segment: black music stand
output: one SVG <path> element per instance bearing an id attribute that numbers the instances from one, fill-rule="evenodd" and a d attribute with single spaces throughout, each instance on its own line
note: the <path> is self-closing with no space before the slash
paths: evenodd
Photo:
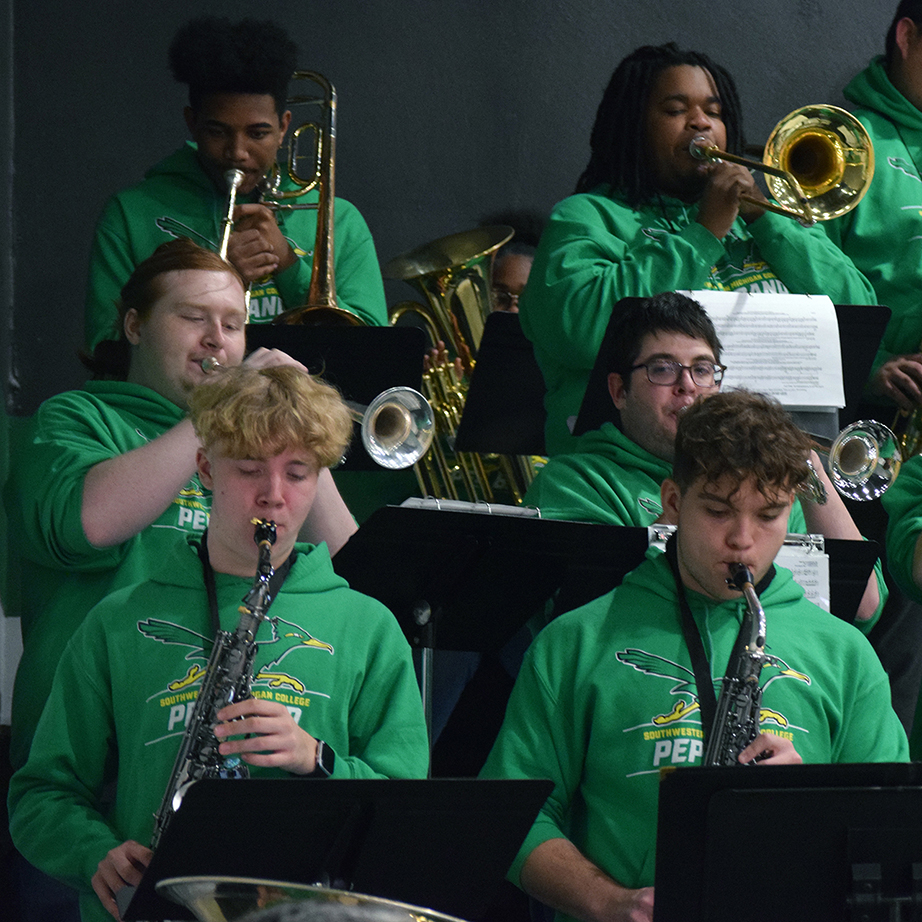
<path id="1" fill-rule="evenodd" d="M 518 315 L 506 312 L 493 312 L 487 318 L 456 439 L 457 451 L 517 455 L 544 455 L 545 449 L 544 379 L 535 359 L 532 345 L 522 331 Z"/>
<path id="2" fill-rule="evenodd" d="M 210 779 L 192 785 L 169 825 L 123 918 L 129 920 L 193 919 L 192 913 L 156 893 L 156 882 L 176 876 L 246 877 L 327 886 L 419 906 L 474 921 L 483 915 L 552 786 L 549 780 L 353 780 L 253 779 L 238 781 Z"/>
<path id="3" fill-rule="evenodd" d="M 748 768 L 681 768 L 663 776 L 660 783 L 655 880 L 654 922 L 722 922 L 742 917 L 757 922 L 814 922 L 818 920 L 868 920 L 917 919 L 922 913 L 922 767 L 918 763 L 813 765 Z"/>
<path id="4" fill-rule="evenodd" d="M 366 407 L 381 392 L 395 386 L 405 386 L 420 390 L 426 341 L 425 333 L 420 329 L 409 327 L 324 327 L 266 324 L 249 324 L 247 328 L 247 346 L 250 351 L 259 347 L 278 348 L 302 362 L 311 372 L 338 388 L 346 399 Z M 359 436 L 357 423 L 356 430 L 345 460 L 336 470 L 382 470 L 368 455 Z"/>

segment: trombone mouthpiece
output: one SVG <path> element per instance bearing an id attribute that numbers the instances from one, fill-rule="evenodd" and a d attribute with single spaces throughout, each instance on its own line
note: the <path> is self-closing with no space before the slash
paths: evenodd
<path id="1" fill-rule="evenodd" d="M 708 152 L 712 147 L 711 143 L 703 136 L 699 136 L 692 139 L 689 145 L 689 153 L 695 158 L 699 160 L 708 160 Z"/>
<path id="2" fill-rule="evenodd" d="M 207 374 L 223 369 L 224 366 L 221 365 L 214 356 L 207 356 L 201 360 L 200 364 L 203 371 Z"/>
<path id="3" fill-rule="evenodd" d="M 244 172 L 238 169 L 230 169 L 223 174 L 229 190 L 236 191 L 244 179 Z"/>

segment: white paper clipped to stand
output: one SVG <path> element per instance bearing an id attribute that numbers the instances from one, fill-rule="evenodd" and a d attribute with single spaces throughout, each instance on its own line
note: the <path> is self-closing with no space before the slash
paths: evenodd
<path id="1" fill-rule="evenodd" d="M 806 597 L 827 612 L 831 611 L 830 596 L 829 558 L 825 551 L 825 544 L 823 535 L 799 534 L 788 534 L 782 547 L 775 558 L 775 563 L 792 571 L 794 579 L 803 588 Z M 648 527 L 649 542 L 664 551 L 666 541 L 675 530 L 676 526 L 656 524 Z"/>
<path id="2" fill-rule="evenodd" d="M 836 409 L 844 407 L 845 401 L 838 324 L 834 306 L 828 296 L 769 293 L 756 293 L 703 290 L 682 292 L 703 305 L 714 324 L 723 348 L 721 363 L 727 366 L 723 387 L 745 387 L 774 397 L 790 410 Z"/>

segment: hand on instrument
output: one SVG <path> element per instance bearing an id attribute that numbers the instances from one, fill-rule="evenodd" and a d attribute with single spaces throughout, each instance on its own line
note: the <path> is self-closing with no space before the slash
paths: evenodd
<path id="1" fill-rule="evenodd" d="M 796 751 L 792 741 L 768 732 L 762 732 L 740 753 L 739 760 L 741 764 L 747 764 L 755 760 L 757 765 L 763 765 L 802 764 L 802 758 Z"/>
<path id="2" fill-rule="evenodd" d="M 150 849 L 133 840 L 129 840 L 109 851 L 104 859 L 99 862 L 98 869 L 91 881 L 93 889 L 106 909 L 116 920 L 120 918 L 114 895 L 125 886 L 137 886 L 153 855 Z"/>
<path id="3" fill-rule="evenodd" d="M 881 366 L 870 381 L 869 388 L 876 395 L 891 398 L 901 409 L 912 411 L 922 404 L 922 353 L 894 356 Z"/>
<path id="4" fill-rule="evenodd" d="M 228 258 L 242 274 L 248 283 L 283 270 L 294 264 L 297 258 L 279 228 L 272 210 L 262 204 L 245 204 L 234 207 L 234 229 L 230 236 L 228 244 Z"/>
<path id="5" fill-rule="evenodd" d="M 298 774 L 309 774 L 316 768 L 317 740 L 298 726 L 286 707 L 282 703 L 253 698 L 237 702 L 220 710 L 217 715 L 219 721 L 214 732 L 220 742 L 219 751 L 222 756 L 239 754 L 244 762 L 255 766 L 274 767 Z"/>
<path id="6" fill-rule="evenodd" d="M 723 161 L 716 161 L 709 172 L 708 181 L 700 198 L 697 220 L 720 240 L 729 232 L 738 214 L 748 223 L 764 213 L 763 209 L 750 203 L 740 201 L 740 195 L 746 195 L 759 200 L 766 200 L 750 171 L 744 166 Z"/>
<path id="7" fill-rule="evenodd" d="M 296 367 L 308 374 L 310 370 L 300 362 L 281 350 L 260 347 L 246 357 L 243 364 L 254 369 L 260 369 L 285 365 Z"/>

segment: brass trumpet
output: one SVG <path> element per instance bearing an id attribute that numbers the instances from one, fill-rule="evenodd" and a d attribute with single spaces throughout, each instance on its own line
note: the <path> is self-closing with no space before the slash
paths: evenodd
<path id="1" fill-rule="evenodd" d="M 371 458 L 380 466 L 390 469 L 403 469 L 413 465 L 426 454 L 433 440 L 435 425 L 433 410 L 428 400 L 416 390 L 408 387 L 394 387 L 381 392 L 367 407 L 351 401 L 343 401 L 353 421 L 359 423 L 363 445 Z M 201 369 L 207 374 L 223 371 L 225 367 L 213 356 L 207 356 L 200 361 Z"/>
<path id="2" fill-rule="evenodd" d="M 740 199 L 771 211 L 792 217 L 807 225 L 841 216 L 856 206 L 869 187 L 874 171 L 873 143 L 863 125 L 847 111 L 831 105 L 814 105 L 800 108 L 788 114 L 774 128 L 766 144 L 762 162 L 723 152 L 700 136 L 692 140 L 689 152 L 698 159 L 721 160 L 740 164 L 765 173 L 769 190 L 779 204 L 767 203 L 745 196 Z"/>

